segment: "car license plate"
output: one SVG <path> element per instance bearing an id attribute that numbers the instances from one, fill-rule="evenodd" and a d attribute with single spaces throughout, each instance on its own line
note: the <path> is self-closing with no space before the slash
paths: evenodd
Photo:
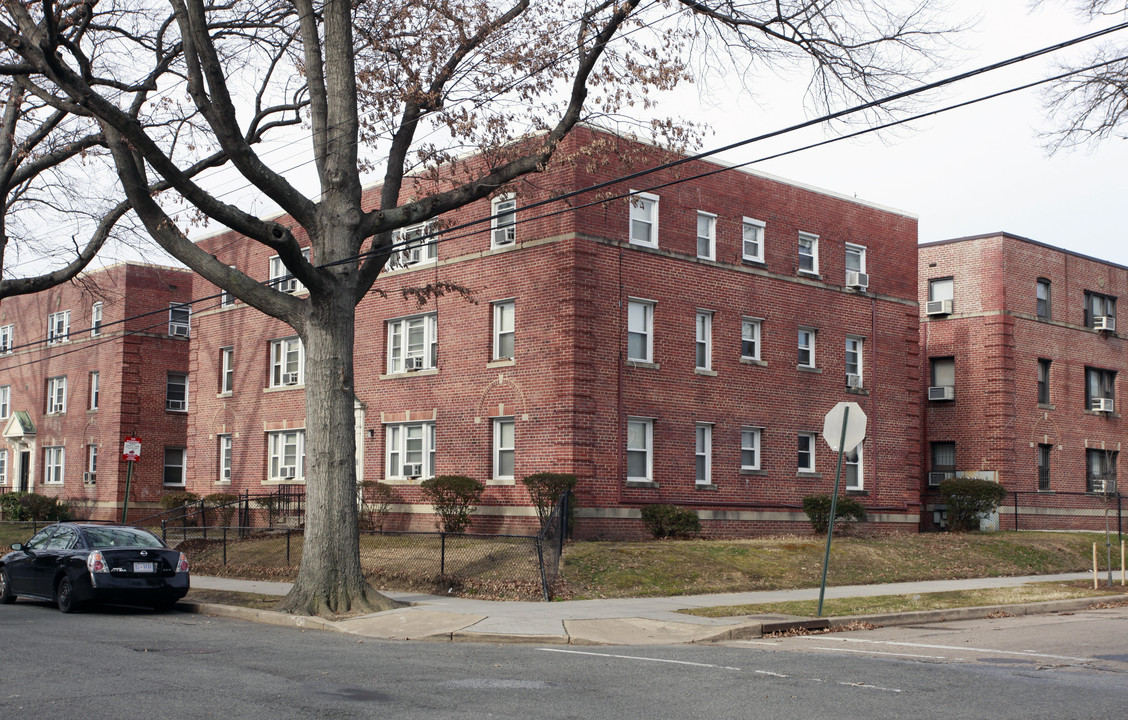
<path id="1" fill-rule="evenodd" d="M 150 573 L 154 572 L 154 562 L 133 562 L 133 571 L 136 573 Z"/>

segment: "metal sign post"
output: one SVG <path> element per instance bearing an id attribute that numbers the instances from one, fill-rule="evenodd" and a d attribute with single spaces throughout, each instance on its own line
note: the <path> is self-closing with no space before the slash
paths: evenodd
<path id="1" fill-rule="evenodd" d="M 832 449 L 837 450 L 838 455 L 835 482 L 831 502 L 823 567 L 817 611 L 817 617 L 822 618 L 822 613 L 827 579 L 830 553 L 844 453 L 853 450 L 864 440 L 867 421 L 867 417 L 858 404 L 850 402 L 840 402 L 825 416 L 823 436 Z"/>
<path id="2" fill-rule="evenodd" d="M 121 523 L 126 525 L 132 474 L 133 470 L 134 462 L 140 458 L 141 450 L 141 442 L 139 438 L 133 437 L 126 437 L 123 448 L 123 459 L 127 461 L 127 476 L 125 486 L 125 490 Z"/>

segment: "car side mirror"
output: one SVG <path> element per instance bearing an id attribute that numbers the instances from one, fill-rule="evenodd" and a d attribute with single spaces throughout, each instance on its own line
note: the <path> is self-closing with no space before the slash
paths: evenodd
<path id="1" fill-rule="evenodd" d="M 20 551 L 25 549 L 22 543 L 17 542 L 10 545 L 10 549 L 14 551 Z"/>

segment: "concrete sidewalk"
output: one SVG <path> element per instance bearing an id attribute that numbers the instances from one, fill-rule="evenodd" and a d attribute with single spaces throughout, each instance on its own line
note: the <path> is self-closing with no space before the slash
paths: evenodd
<path id="1" fill-rule="evenodd" d="M 751 638 L 809 619 L 777 615 L 705 618 L 676 613 L 680 609 L 818 599 L 818 588 L 792 590 L 667 597 L 544 602 L 504 602 L 397 592 L 384 593 L 407 606 L 398 609 L 337 621 L 222 605 L 180 603 L 191 611 L 296 627 L 318 628 L 382 639 L 588 645 L 677 644 Z M 1088 572 L 1055 575 L 932 581 L 827 588 L 826 598 L 932 593 L 953 590 L 1011 587 L 1033 582 L 1090 579 Z M 1075 610 L 1089 606 L 1094 598 L 1041 603 L 900 613 L 889 615 L 829 619 L 831 627 L 862 621 L 885 625 L 983 617 L 991 613 L 1005 612 L 1014 615 Z M 192 588 L 239 591 L 284 596 L 291 584 L 193 576 Z"/>

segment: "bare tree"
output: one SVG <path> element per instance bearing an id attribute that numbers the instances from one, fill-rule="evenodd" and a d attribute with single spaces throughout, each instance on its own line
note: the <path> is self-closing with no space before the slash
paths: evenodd
<path id="1" fill-rule="evenodd" d="M 317 614 L 390 606 L 363 578 L 359 562 L 353 432 L 354 306 L 370 291 L 393 252 L 393 231 L 490 196 L 520 177 L 543 170 L 563 138 L 581 120 L 652 111 L 653 95 L 713 68 L 740 63 L 751 69 L 808 63 L 812 99 L 821 104 L 881 95 L 925 69 L 944 37 L 925 10 L 937 4 L 861 0 L 448 0 L 234 0 L 213 4 L 203 0 L 60 0 L 2 0 L 0 35 L 8 56 L 0 71 L 25 84 L 29 93 L 55 110 L 98 123 L 121 188 L 140 222 L 161 247 L 212 283 L 294 328 L 306 347 L 307 521 L 302 564 L 285 609 Z M 310 293 L 300 298 L 267 287 L 195 247 L 171 210 L 170 195 L 207 220 L 218 222 L 270 248 Z M 301 112 L 319 186 L 316 197 L 308 197 L 254 149 L 254 141 L 275 129 L 266 118 L 281 111 Z M 293 220 L 288 224 L 262 219 L 197 182 L 186 168 L 215 153 Z M 405 198 L 409 172 L 433 179 L 434 192 Z M 363 205 L 362 181 L 369 172 L 382 181 L 374 208 Z M 656 121 L 652 126 L 669 141 L 685 139 L 682 124 Z M 308 235 L 314 264 L 304 258 L 294 232 L 299 227 Z M 477 163 L 454 162 L 465 151 L 477 152 Z M 172 192 L 155 196 L 155 184 L 165 182 Z"/>

